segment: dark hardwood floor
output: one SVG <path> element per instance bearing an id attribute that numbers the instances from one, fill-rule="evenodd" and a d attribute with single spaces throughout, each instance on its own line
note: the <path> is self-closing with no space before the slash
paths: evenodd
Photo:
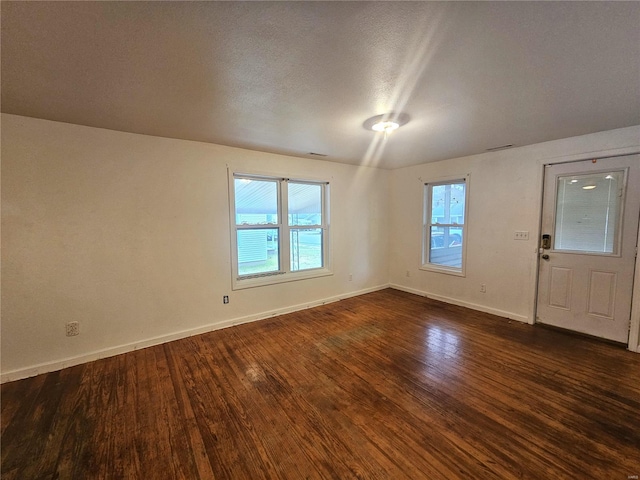
<path id="1" fill-rule="evenodd" d="M 515 322 L 393 290 L 385 290 L 312 309 L 218 331 L 2 385 L 2 479 L 172 479 L 351 478 L 374 479 L 627 479 L 640 474 L 640 356 L 617 346 Z"/>

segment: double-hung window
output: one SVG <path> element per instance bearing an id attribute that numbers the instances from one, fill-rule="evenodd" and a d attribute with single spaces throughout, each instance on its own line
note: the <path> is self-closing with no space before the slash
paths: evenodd
<path id="1" fill-rule="evenodd" d="M 468 176 L 458 179 L 424 184 L 424 207 L 422 268 L 425 269 L 460 275 L 464 275 L 464 264 L 466 241 L 466 235 L 465 220 L 467 207 Z"/>
<path id="2" fill-rule="evenodd" d="M 239 174 L 230 175 L 231 186 L 232 232 L 233 288 L 238 289 L 330 274 L 329 265 L 329 233 L 328 204 L 329 184 L 325 182 L 298 180 L 284 178 Z"/>

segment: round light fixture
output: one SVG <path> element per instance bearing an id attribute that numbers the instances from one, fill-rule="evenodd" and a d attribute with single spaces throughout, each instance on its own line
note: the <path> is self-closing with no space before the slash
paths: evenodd
<path id="1" fill-rule="evenodd" d="M 395 122 L 389 121 L 381 121 L 377 123 L 376 123 L 371 126 L 371 129 L 378 132 L 383 132 L 388 133 L 399 128 L 399 124 Z"/>
<path id="2" fill-rule="evenodd" d="M 587 190 L 591 190 L 596 188 L 596 185 L 586 185 L 582 187 L 582 189 Z"/>
<path id="3" fill-rule="evenodd" d="M 386 134 L 391 132 L 406 124 L 410 119 L 409 115 L 404 113 L 390 112 L 383 114 L 374 116 L 368 119 L 363 123 L 363 127 L 367 130 L 371 130 L 377 132 L 382 132 Z"/>

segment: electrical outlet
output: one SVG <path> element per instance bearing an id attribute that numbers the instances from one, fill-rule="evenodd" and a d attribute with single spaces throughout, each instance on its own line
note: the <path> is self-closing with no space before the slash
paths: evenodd
<path id="1" fill-rule="evenodd" d="M 353 279 L 353 274 L 350 273 L 349 276 L 349 281 L 352 281 Z"/>
<path id="2" fill-rule="evenodd" d="M 406 272 L 406 277 L 410 277 L 410 272 L 408 269 Z"/>
<path id="3" fill-rule="evenodd" d="M 224 297 L 223 295 L 223 304 L 228 304 L 229 302 L 229 296 L 225 295 Z"/>
<path id="4" fill-rule="evenodd" d="M 75 321 L 71 322 L 66 323 L 66 336 L 75 336 L 79 335 L 79 322 Z"/>
<path id="5" fill-rule="evenodd" d="M 481 284 L 480 287 L 480 292 L 482 293 L 486 293 L 486 284 Z"/>
<path id="6" fill-rule="evenodd" d="M 529 231 L 515 231 L 514 235 L 514 239 L 517 240 L 529 240 Z"/>

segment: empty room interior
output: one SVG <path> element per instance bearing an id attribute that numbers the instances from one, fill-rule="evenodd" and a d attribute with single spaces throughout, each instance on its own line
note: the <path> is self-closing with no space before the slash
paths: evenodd
<path id="1" fill-rule="evenodd" d="M 173 478 L 390 479 L 637 479 L 640 475 L 640 263 L 637 257 L 640 204 L 640 2 L 302 2 L 3 2 L 1 13 L 1 473 L 3 479 Z"/>

